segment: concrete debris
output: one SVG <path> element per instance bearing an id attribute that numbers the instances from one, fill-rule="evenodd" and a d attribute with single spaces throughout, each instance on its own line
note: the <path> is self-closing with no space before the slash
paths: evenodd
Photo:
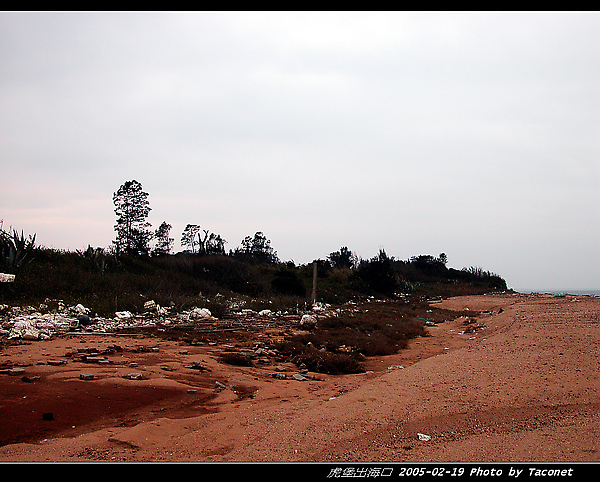
<path id="1" fill-rule="evenodd" d="M 143 376 L 141 373 L 130 373 L 126 375 L 123 377 L 130 380 L 142 380 Z"/>
<path id="2" fill-rule="evenodd" d="M 89 308 L 84 307 L 82 304 L 78 304 L 74 306 L 73 309 L 77 314 L 81 315 L 85 315 L 89 314 L 90 311 Z"/>
<path id="3" fill-rule="evenodd" d="M 53 366 L 58 366 L 65 365 L 67 362 L 64 360 L 48 360 L 47 363 L 48 365 Z M 40 364 L 40 362 L 37 363 Z"/>
<path id="4" fill-rule="evenodd" d="M 276 350 L 268 349 L 260 347 L 259 347 L 254 350 L 253 354 L 257 356 L 273 356 L 277 354 Z"/>
<path id="5" fill-rule="evenodd" d="M 314 302 L 312 309 L 314 310 L 312 311 L 324 312 L 330 309 L 330 305 L 325 303 L 317 302 L 315 304 Z"/>
<path id="6" fill-rule="evenodd" d="M 15 339 L 17 338 L 25 340 L 42 340 L 51 338 L 51 333 L 45 329 L 45 323 L 42 322 L 42 327 L 38 328 L 36 321 L 31 319 L 22 319 L 15 321 L 8 335 L 8 339 Z"/>
<path id="7" fill-rule="evenodd" d="M 206 308 L 195 308 L 189 312 L 188 319 L 193 320 L 212 319 L 212 315 L 210 311 Z"/>
<path id="8" fill-rule="evenodd" d="M 165 321 L 159 316 L 167 312 L 154 302 L 146 305 L 154 308 L 157 313 L 136 315 L 129 311 L 116 311 L 113 318 L 106 318 L 93 316 L 90 309 L 81 304 L 67 307 L 62 301 L 58 301 L 55 311 L 49 311 L 47 304 L 43 303 L 37 308 L 29 306 L 20 307 L 16 306 L 12 307 L 0 303 L 0 336 L 5 336 L 11 339 L 34 340 L 45 340 L 50 338 L 55 334 L 79 332 L 88 333 L 109 333 L 128 328 L 137 328 L 152 327 Z M 207 316 L 207 310 L 197 312 L 202 316 Z M 179 321 L 176 315 L 172 320 Z"/>
<path id="9" fill-rule="evenodd" d="M 317 322 L 317 317 L 314 315 L 304 314 L 300 320 L 300 325 L 304 327 L 309 328 L 316 326 Z"/>
<path id="10" fill-rule="evenodd" d="M 196 370 L 205 371 L 206 369 L 205 367 L 200 364 L 200 362 L 194 361 L 192 363 L 188 365 L 184 365 L 184 368 L 192 369 Z"/>
<path id="11" fill-rule="evenodd" d="M 153 300 L 151 300 L 144 303 L 144 313 L 152 315 L 156 314 L 158 316 L 164 316 L 168 313 L 167 309 L 166 309 L 162 307 Z"/>
<path id="12" fill-rule="evenodd" d="M 111 364 L 112 362 L 111 360 L 104 356 L 83 356 L 82 358 L 81 356 L 81 361 L 88 363 L 103 364 Z"/>
<path id="13" fill-rule="evenodd" d="M 130 311 L 116 311 L 113 318 L 95 316 L 90 309 L 79 303 L 68 307 L 62 300 L 53 300 L 58 307 L 51 311 L 48 305 L 52 301 L 48 300 L 37 307 L 27 306 L 22 307 L 0 304 L 0 336 L 11 339 L 34 340 L 47 340 L 55 334 L 103 334 L 112 333 L 125 329 L 155 328 L 167 329 L 180 327 L 187 324 L 200 331 L 223 331 L 234 330 L 238 327 L 247 327 L 249 323 L 255 326 L 279 327 L 292 328 L 299 326 L 303 329 L 313 329 L 319 319 L 340 315 L 341 309 L 330 309 L 329 305 L 317 303 L 313 306 L 311 312 L 302 314 L 297 311 L 274 312 L 268 309 L 257 311 L 246 309 L 231 313 L 226 320 L 220 320 L 214 317 L 209 309 L 204 307 L 197 307 L 190 310 L 174 313 L 160 306 L 153 300 L 146 301 L 141 314 L 135 314 Z M 271 354 L 260 351 L 254 355 L 261 356 Z"/>
<path id="14" fill-rule="evenodd" d="M 0 273 L 0 282 L 14 282 L 15 280 L 15 276 L 14 274 L 10 274 Z"/>

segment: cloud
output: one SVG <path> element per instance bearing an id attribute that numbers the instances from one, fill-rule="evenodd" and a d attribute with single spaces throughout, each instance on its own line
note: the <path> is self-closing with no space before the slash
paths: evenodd
<path id="1" fill-rule="evenodd" d="M 599 98 L 600 16 L 592 12 L 5 12 L 0 14 L 0 76 L 0 138 L 3 173 L 10 183 L 0 194 L 1 218 L 16 227 L 38 233 L 39 243 L 67 248 L 109 244 L 113 237 L 112 193 L 126 180 L 137 179 L 150 195 L 152 223 L 170 222 L 176 242 L 187 223 L 200 224 L 228 239 L 228 249 L 256 231 L 264 231 L 282 258 L 308 262 L 346 245 L 363 257 L 373 256 L 381 246 L 398 258 L 446 252 L 453 267 L 479 265 L 505 276 L 509 284 L 525 287 L 546 281 L 600 287 L 599 270 L 572 268 L 600 265 L 594 247 L 600 239 L 600 228 L 591 211 L 599 203 Z"/>

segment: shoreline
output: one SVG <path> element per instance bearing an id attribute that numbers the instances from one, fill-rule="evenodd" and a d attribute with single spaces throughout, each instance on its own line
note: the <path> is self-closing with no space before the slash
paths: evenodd
<path id="1" fill-rule="evenodd" d="M 512 289 L 516 292 L 520 294 L 543 294 L 560 295 L 581 296 L 600 297 L 600 290 L 572 290 L 566 289 L 556 290 L 552 289 L 542 290 L 518 289 Z"/>

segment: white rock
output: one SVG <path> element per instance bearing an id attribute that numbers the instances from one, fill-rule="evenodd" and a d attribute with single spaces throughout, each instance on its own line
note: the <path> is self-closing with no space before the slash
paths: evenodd
<path id="1" fill-rule="evenodd" d="M 14 274 L 10 274 L 0 273 L 0 282 L 14 282 L 15 280 L 15 276 Z"/>
<path id="2" fill-rule="evenodd" d="M 211 318 L 212 316 L 211 311 L 206 308 L 194 308 L 190 313 L 190 318 L 195 319 Z"/>
<path id="3" fill-rule="evenodd" d="M 20 338 L 26 340 L 39 340 L 41 332 L 35 325 L 35 321 L 27 319 L 25 320 L 19 320 L 15 322 L 9 334 L 8 338 L 11 339 Z"/>
<path id="4" fill-rule="evenodd" d="M 74 308 L 73 306 L 74 311 L 79 314 L 87 314 L 91 311 L 89 309 L 85 307 L 81 304 L 77 304 Z"/>
<path id="5" fill-rule="evenodd" d="M 313 315 L 306 314 L 304 315 L 303 315 L 300 321 L 300 325 L 305 326 L 315 326 L 317 323 L 317 317 Z"/>

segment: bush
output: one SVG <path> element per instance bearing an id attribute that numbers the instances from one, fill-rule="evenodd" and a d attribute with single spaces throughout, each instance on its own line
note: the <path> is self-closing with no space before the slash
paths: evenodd
<path id="1" fill-rule="evenodd" d="M 277 270 L 274 277 L 271 282 L 271 286 L 274 291 L 281 294 L 299 296 L 303 297 L 306 296 L 306 288 L 296 271 L 288 268 L 282 268 Z"/>
<path id="2" fill-rule="evenodd" d="M 380 250 L 378 255 L 370 260 L 361 262 L 353 280 L 354 287 L 359 290 L 387 295 L 393 295 L 399 287 L 399 283 L 397 274 L 394 269 L 394 259 L 387 256 L 384 250 Z"/>
<path id="3" fill-rule="evenodd" d="M 250 356 L 245 355 L 240 353 L 230 352 L 232 353 L 225 353 L 221 354 L 220 359 L 223 363 L 238 366 L 244 366 L 248 367 L 253 366 L 253 362 Z"/>
<path id="4" fill-rule="evenodd" d="M 340 317 L 330 318 L 320 321 L 316 329 L 311 333 L 314 337 L 313 343 L 327 347 L 331 350 L 335 350 L 342 346 L 351 347 L 366 356 L 379 356 L 397 353 L 400 349 L 405 348 L 409 340 L 425 334 L 424 323 L 413 317 L 403 316 L 391 309 L 387 311 L 382 309 L 377 311 L 360 313 L 355 315 L 349 314 Z"/>
<path id="5" fill-rule="evenodd" d="M 35 250 L 35 239 L 36 235 L 30 235 L 26 238 L 22 231 L 20 235 L 15 229 L 10 232 L 4 230 L 0 222 L 0 265 L 2 265 L 4 270 L 13 273 L 32 261 L 32 254 Z"/>
<path id="6" fill-rule="evenodd" d="M 336 375 L 355 373 L 361 373 L 363 370 L 357 357 L 349 354 L 339 354 L 317 349 L 311 346 L 308 346 L 296 341 L 291 340 L 280 343 L 277 348 L 285 356 L 289 357 L 292 362 L 298 367 L 302 367 L 314 372 Z"/>
<path id="7" fill-rule="evenodd" d="M 374 303 L 358 306 L 358 313 L 348 313 L 335 317 L 330 317 L 319 320 L 316 327 L 309 332 L 292 336 L 277 348 L 299 366 L 303 364 L 310 370 L 330 374 L 353 373 L 362 371 L 361 362 L 365 357 L 390 355 L 396 353 L 407 346 L 409 340 L 419 336 L 427 336 L 424 321 L 418 320 L 413 305 L 406 305 L 402 302 L 395 303 Z"/>
<path id="8" fill-rule="evenodd" d="M 268 285 L 255 267 L 231 256 L 219 255 L 208 255 L 179 254 L 161 258 L 164 267 L 170 270 L 174 268 L 195 278 L 201 279 L 214 286 L 212 290 L 214 294 L 221 291 L 226 290 L 231 292 L 253 296 L 262 296 L 268 292 Z"/>

